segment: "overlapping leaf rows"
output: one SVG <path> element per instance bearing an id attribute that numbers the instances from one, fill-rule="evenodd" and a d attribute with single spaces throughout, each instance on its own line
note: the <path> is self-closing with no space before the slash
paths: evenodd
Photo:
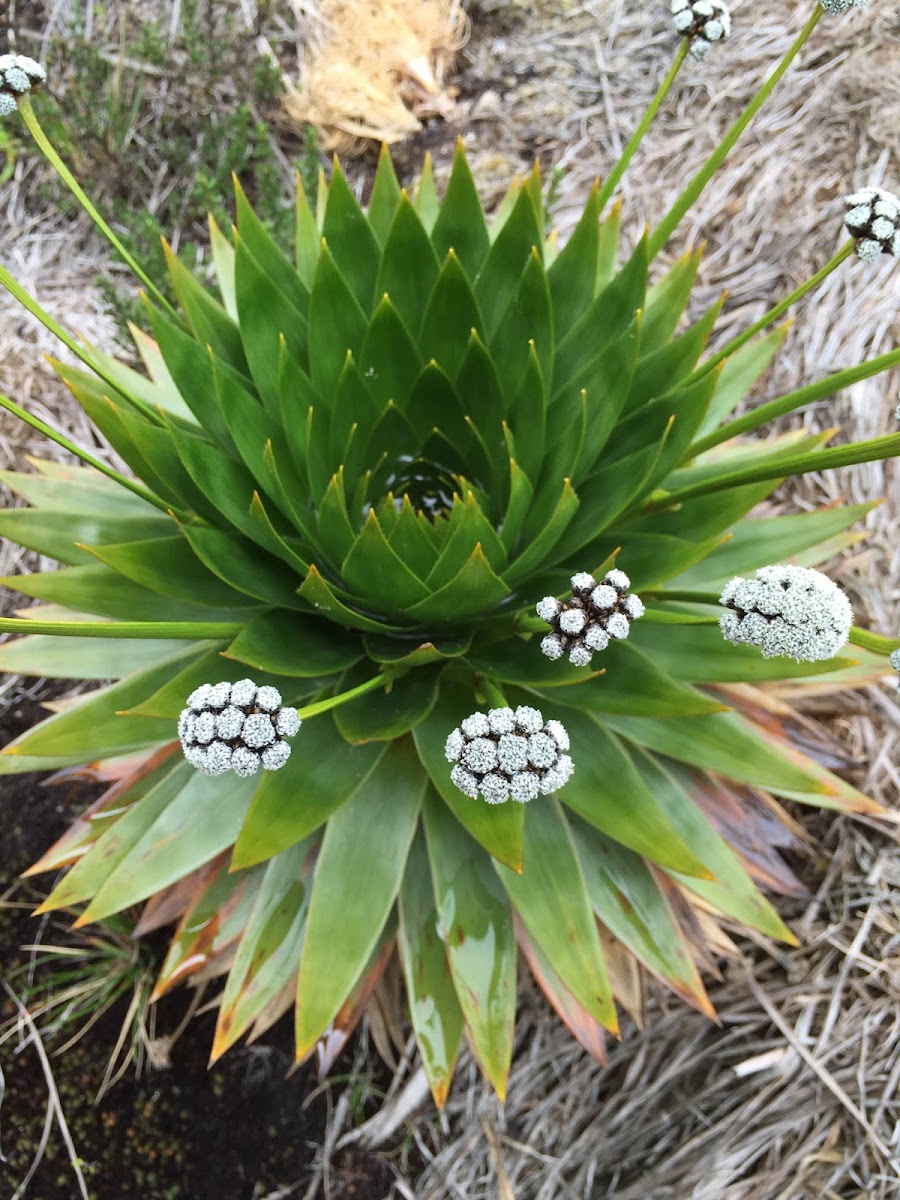
<path id="1" fill-rule="evenodd" d="M 149 501 L 92 471 L 36 461 L 36 474 L 2 474 L 29 506 L 0 514 L 1 533 L 64 564 L 14 584 L 44 603 L 27 614 L 46 619 L 214 623 L 226 634 L 165 640 L 30 636 L 0 647 L 0 669 L 64 678 L 117 680 L 47 719 L 0 756 L 0 773 L 105 762 L 109 791 L 34 868 L 69 867 L 46 907 L 81 907 L 88 922 L 146 901 L 138 931 L 178 922 L 156 994 L 188 977 L 227 972 L 214 1053 L 261 1033 L 293 1005 L 299 1057 L 314 1049 L 333 1062 L 397 947 L 414 1027 L 435 1098 L 445 1096 L 464 1029 L 484 1071 L 502 1095 L 512 1047 L 517 946 L 561 1017 L 592 1053 L 602 1056 L 602 1029 L 617 1029 L 615 999 L 635 1010 L 634 976 L 620 965 L 630 955 L 695 1006 L 710 1011 L 700 977 L 719 916 L 779 938 L 791 936 L 756 886 L 797 889 L 776 848 L 791 843 L 774 796 L 867 812 L 875 806 L 787 743 L 787 730 L 752 699 L 754 684 L 816 677 L 835 687 L 877 676 L 881 665 L 863 650 L 822 667 L 766 659 L 724 641 L 696 606 L 666 599 L 665 589 L 710 589 L 772 560 L 819 564 L 848 542 L 864 505 L 764 520 L 746 516 L 785 476 L 838 460 L 822 438 L 798 435 L 691 450 L 726 421 L 778 351 L 784 329 L 756 339 L 711 372 L 697 367 L 720 308 L 683 322 L 700 257 L 686 255 L 650 286 L 647 240 L 620 257 L 618 212 L 603 216 L 596 189 L 564 250 L 546 237 L 539 175 L 516 184 L 489 228 L 461 151 L 441 203 L 427 167 L 413 202 L 384 154 L 365 215 L 337 167 L 314 212 L 298 189 L 296 260 L 278 249 L 239 190 L 234 238 L 211 228 L 218 297 L 169 256 L 183 324 L 150 307 L 153 339 L 136 334 L 146 375 L 87 348 L 82 367 L 56 366 L 93 422 L 148 491 Z M 297 706 L 365 683 L 382 665 L 395 668 L 391 685 L 305 722 L 286 768 L 251 781 L 194 774 L 172 746 L 178 712 L 199 683 L 251 675 Z M 442 749 L 448 732 L 484 701 L 482 678 L 514 704 L 533 704 L 568 727 L 577 772 L 560 797 L 492 808 L 455 790 Z M 545 593 L 564 593 L 569 574 L 615 560 L 650 597 L 648 616 L 589 669 L 548 662 L 515 623 Z M 882 457 L 898 449 L 886 438 L 856 453 Z"/>

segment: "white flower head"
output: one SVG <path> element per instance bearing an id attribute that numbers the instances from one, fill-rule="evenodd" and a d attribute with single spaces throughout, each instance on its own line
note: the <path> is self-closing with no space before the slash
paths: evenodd
<path id="1" fill-rule="evenodd" d="M 445 757 L 453 766 L 450 777 L 455 786 L 472 800 L 481 797 L 489 804 L 502 804 L 511 799 L 524 804 L 542 794 L 551 794 L 570 778 L 574 767 L 566 752 L 571 746 L 565 726 L 555 720 L 545 723 L 541 712 L 529 706 L 519 706 L 516 710 L 501 708 L 468 716 L 445 740 Z"/>
<path id="2" fill-rule="evenodd" d="M 691 55 L 700 62 L 708 56 L 711 46 L 726 39 L 731 33 L 731 14 L 723 0 L 672 0 L 671 7 L 673 22 L 678 33 L 691 41 Z"/>
<path id="3" fill-rule="evenodd" d="M 849 600 L 834 582 L 816 570 L 790 565 L 774 565 L 759 569 L 753 579 L 734 578 L 722 591 L 721 602 L 728 610 L 721 616 L 720 625 L 723 636 L 733 644 L 751 644 L 760 648 L 764 657 L 787 656 L 799 661 L 817 662 L 833 658 L 847 642 L 852 624 L 853 616 Z"/>
<path id="4" fill-rule="evenodd" d="M 820 0 L 823 9 L 828 13 L 832 15 L 841 15 L 853 9 L 862 9 L 868 6 L 870 0 Z"/>
<path id="5" fill-rule="evenodd" d="M 284 739 L 296 735 L 302 722 L 296 709 L 281 706 L 281 694 L 273 687 L 258 688 L 250 679 L 234 683 L 203 684 L 192 692 L 178 720 L 178 735 L 187 761 L 204 774 L 219 775 L 232 771 L 240 777 L 251 777 L 260 769 L 277 770 L 284 766 L 290 756 L 291 748 Z"/>
<path id="6" fill-rule="evenodd" d="M 847 214 L 845 218 L 846 227 L 856 242 L 856 254 L 863 262 L 874 262 L 883 254 L 900 258 L 900 198 L 895 194 L 880 188 L 866 188 L 846 198 Z"/>
<path id="7" fill-rule="evenodd" d="M 17 98 L 38 90 L 46 80 L 46 73 L 43 67 L 29 56 L 7 54 L 0 56 L 0 116 L 9 115 L 17 109 Z"/>
<path id="8" fill-rule="evenodd" d="M 564 604 L 552 597 L 545 598 L 537 607 L 539 615 L 551 626 L 551 632 L 541 641 L 541 652 L 555 662 L 567 655 L 570 663 L 578 667 L 589 667 L 594 654 L 607 648 L 611 640 L 628 638 L 631 622 L 644 616 L 645 608 L 639 597 L 628 592 L 632 582 L 622 570 L 612 568 L 599 583 L 589 572 L 579 572 L 572 577 L 573 594 Z"/>

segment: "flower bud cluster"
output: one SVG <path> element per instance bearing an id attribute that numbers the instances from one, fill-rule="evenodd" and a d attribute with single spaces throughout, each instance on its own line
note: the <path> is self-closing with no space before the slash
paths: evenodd
<path id="1" fill-rule="evenodd" d="M 16 111 L 18 97 L 38 90 L 46 80 L 46 73 L 43 67 L 33 59 L 22 55 L 6 54 L 0 56 L 0 117 L 9 115 Z"/>
<path id="2" fill-rule="evenodd" d="M 823 9 L 828 13 L 832 15 L 840 15 L 852 9 L 862 9 L 868 6 L 870 0 L 820 0 Z"/>
<path id="3" fill-rule="evenodd" d="M 888 191 L 878 188 L 866 188 L 846 198 L 848 212 L 844 222 L 856 242 L 856 251 L 859 258 L 866 262 L 876 261 L 883 253 L 900 258 L 900 198 Z"/>
<path id="4" fill-rule="evenodd" d="M 729 609 L 721 618 L 720 625 L 724 637 L 732 643 L 755 645 L 761 649 L 764 657 L 787 656 L 799 661 L 815 662 L 830 659 L 846 644 L 851 629 L 853 616 L 849 600 L 833 581 L 815 570 L 791 565 L 761 567 L 753 579 L 733 578 L 723 591 L 720 602 Z"/>
<path id="5" fill-rule="evenodd" d="M 252 680 L 245 679 L 233 684 L 226 682 L 202 685 L 193 692 L 179 718 L 178 733 L 187 761 L 202 773 L 221 776 L 230 770 L 243 777 L 253 776 L 259 769 L 276 770 L 284 766 L 290 756 L 291 748 L 285 740 L 298 732 L 301 722 L 296 709 L 283 706 L 279 690 L 270 686 L 257 687 Z"/>
<path id="6" fill-rule="evenodd" d="M 645 608 L 638 596 L 627 594 L 630 584 L 629 577 L 619 570 L 610 570 L 599 584 L 589 572 L 576 573 L 571 580 L 573 595 L 564 603 L 552 596 L 543 598 L 536 606 L 537 614 L 552 627 L 552 632 L 542 640 L 541 649 L 544 655 L 554 661 L 568 653 L 569 661 L 575 666 L 587 666 L 595 653 L 606 649 L 612 639 L 628 638 L 631 622 L 643 616 Z"/>
<path id="7" fill-rule="evenodd" d="M 691 40 L 691 55 L 701 61 L 706 58 L 712 45 L 727 38 L 731 32 L 731 16 L 726 4 L 719 0 L 672 0 L 671 9 L 675 26 L 678 32 Z"/>
<path id="8" fill-rule="evenodd" d="M 445 752 L 447 760 L 454 764 L 451 777 L 455 785 L 466 795 L 475 800 L 480 794 L 489 804 L 501 804 L 511 799 L 525 804 L 541 794 L 548 795 L 560 789 L 571 777 L 574 767 L 568 753 L 570 742 L 564 726 L 554 719 L 545 723 L 540 710 L 520 705 L 515 711 L 507 707 L 492 709 L 488 713 L 476 712 L 464 720 L 447 738 Z"/>

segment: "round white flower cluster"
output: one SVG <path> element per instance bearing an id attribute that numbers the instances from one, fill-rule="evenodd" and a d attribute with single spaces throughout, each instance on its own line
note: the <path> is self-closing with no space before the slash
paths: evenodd
<path id="1" fill-rule="evenodd" d="M 868 6 L 870 0 L 820 0 L 823 9 L 828 13 L 832 15 L 840 15 L 852 9 L 862 9 Z"/>
<path id="2" fill-rule="evenodd" d="M 521 803 L 531 801 L 539 794 L 548 795 L 560 789 L 570 778 L 574 770 L 572 759 L 567 754 L 570 744 L 567 732 L 560 722 L 552 720 L 545 723 L 541 711 L 520 705 L 515 711 L 507 707 L 492 709 L 487 713 L 477 712 L 468 717 L 446 738 L 445 753 L 447 760 L 454 764 L 451 777 L 455 785 L 466 795 L 475 800 L 481 794 L 489 804 L 500 804 L 512 799 Z"/>
<path id="3" fill-rule="evenodd" d="M 671 9 L 675 26 L 678 32 L 691 40 L 691 55 L 701 61 L 706 58 L 712 45 L 727 38 L 731 32 L 731 16 L 726 4 L 719 0 L 672 0 Z"/>
<path id="4" fill-rule="evenodd" d="M 874 261 L 884 253 L 900 258 L 900 198 L 888 191 L 878 188 L 866 188 L 846 198 L 845 202 L 848 209 L 845 223 L 852 236 L 856 239 L 856 251 L 859 258 L 866 262 Z"/>
<path id="5" fill-rule="evenodd" d="M 203 684 L 190 695 L 178 721 L 178 733 L 187 762 L 205 774 L 220 775 L 230 770 L 243 777 L 253 776 L 259 769 L 276 770 L 284 766 L 290 756 L 291 748 L 285 740 L 298 732 L 301 722 L 296 709 L 282 706 L 281 693 L 272 686 L 259 687 L 251 680 L 245 679 L 234 683 Z"/>
<path id="6" fill-rule="evenodd" d="M 629 636 L 631 622 L 642 617 L 646 609 L 638 596 L 627 594 L 630 584 L 629 577 L 619 570 L 610 570 L 599 584 L 589 572 L 580 572 L 571 577 L 572 596 L 564 603 L 551 596 L 543 598 L 536 606 L 537 613 L 554 630 L 541 641 L 541 650 L 544 655 L 554 661 L 568 653 L 569 661 L 575 666 L 587 666 L 595 653 L 606 649 L 612 639 L 625 639 Z"/>
<path id="7" fill-rule="evenodd" d="M 9 115 L 17 110 L 17 97 L 38 90 L 46 80 L 46 73 L 43 67 L 33 59 L 23 55 L 5 54 L 0 56 L 0 117 Z"/>
<path id="8" fill-rule="evenodd" d="M 853 618 L 851 606 L 847 598 L 834 582 L 815 570 L 791 565 L 761 567 L 753 579 L 733 578 L 723 591 L 720 602 L 730 610 L 722 615 L 720 625 L 724 637 L 732 643 L 757 645 L 765 657 L 787 656 L 799 661 L 816 662 L 833 658 L 848 640 Z"/>
<path id="9" fill-rule="evenodd" d="M 889 657 L 889 662 L 893 669 L 900 671 L 900 650 L 894 650 Z"/>

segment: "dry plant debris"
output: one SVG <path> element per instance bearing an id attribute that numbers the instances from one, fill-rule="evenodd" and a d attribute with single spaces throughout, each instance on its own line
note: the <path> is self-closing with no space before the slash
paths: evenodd
<path id="1" fill-rule="evenodd" d="M 363 151 L 369 141 L 394 143 L 419 131 L 422 117 L 451 114 L 454 100 L 445 85 L 447 72 L 465 39 L 467 24 L 460 0 L 321 0 L 319 34 L 310 46 L 300 86 L 289 91 L 284 106 L 290 118 L 300 124 L 312 123 L 321 130 L 325 146 L 345 155 Z"/>

